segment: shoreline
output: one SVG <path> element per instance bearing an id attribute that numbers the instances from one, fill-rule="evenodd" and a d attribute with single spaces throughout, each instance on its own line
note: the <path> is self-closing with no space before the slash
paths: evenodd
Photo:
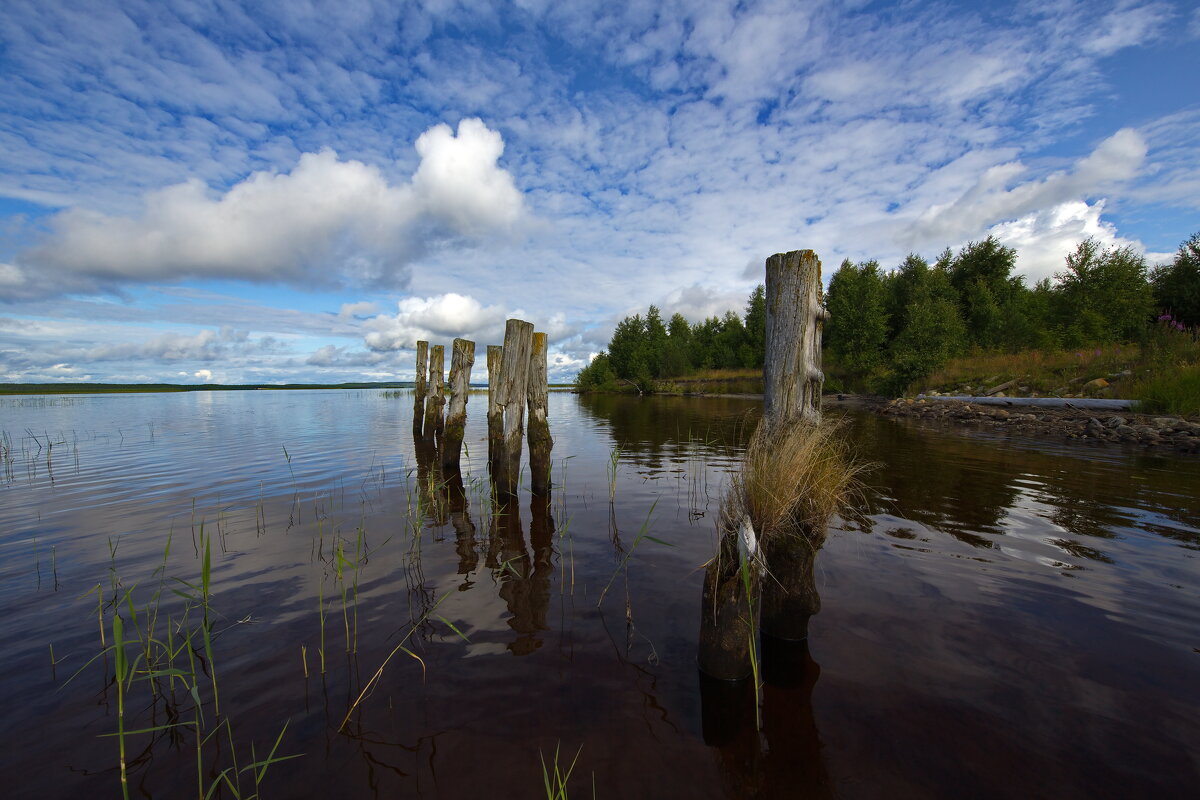
<path id="1" fill-rule="evenodd" d="M 997 404 L 992 397 L 985 403 L 948 398 L 921 398 L 878 399 L 874 412 L 882 416 L 951 423 L 965 428 L 1005 430 L 1025 436 L 1063 442 L 1135 445 L 1156 451 L 1184 453 L 1200 453 L 1200 421 L 1177 416 L 1138 413 L 1125 409 L 1086 408 L 1071 400 L 1064 400 L 1062 405 L 1023 404 L 1020 398 L 1009 398 Z"/>

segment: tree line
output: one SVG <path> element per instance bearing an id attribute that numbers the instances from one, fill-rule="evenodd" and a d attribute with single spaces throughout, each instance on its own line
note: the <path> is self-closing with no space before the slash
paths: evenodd
<path id="1" fill-rule="evenodd" d="M 843 262 L 831 278 L 824 299 L 831 316 L 824 329 L 827 368 L 852 387 L 893 394 L 942 367 L 950 358 L 975 352 L 1070 348 L 1147 340 L 1155 328 L 1170 327 L 1195 333 L 1200 323 L 1200 236 L 1199 232 L 1183 242 L 1171 263 L 1153 267 L 1130 247 L 1104 247 L 1093 239 L 1083 240 L 1067 258 L 1063 270 L 1028 287 L 1023 276 L 1013 274 L 1018 253 L 992 237 L 969 243 L 956 253 L 947 248 L 932 265 L 918 255 L 910 255 L 895 269 L 885 272 L 877 261 Z M 765 302 L 762 284 L 749 295 L 743 316 L 732 311 L 692 324 L 677 312 L 665 325 L 658 308 L 620 320 L 607 348 L 579 373 L 575 384 L 582 390 L 614 390 L 626 384 L 648 392 L 656 379 L 685 376 L 705 369 L 762 368 L 765 348 Z"/>

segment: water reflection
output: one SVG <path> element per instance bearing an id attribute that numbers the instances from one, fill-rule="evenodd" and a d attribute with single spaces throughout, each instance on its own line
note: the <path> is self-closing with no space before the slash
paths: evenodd
<path id="1" fill-rule="evenodd" d="M 581 752 L 573 793 L 587 795 L 593 773 L 597 796 L 796 797 L 831 795 L 1186 796 L 1194 787 L 1200 699 L 1194 679 L 1200 643 L 1200 461 L 958 433 L 854 413 L 849 428 L 860 457 L 882 465 L 867 477 L 877 496 L 857 510 L 864 522 L 835 521 L 816 568 L 823 609 L 811 625 L 811 640 L 777 657 L 764 639 L 761 730 L 748 682 L 727 697 L 696 680 L 696 622 L 703 565 L 712 552 L 712 516 L 697 518 L 737 457 L 758 405 L 757 401 L 551 396 L 558 467 L 570 467 L 551 499 L 494 504 L 486 470 L 442 471 L 436 454 L 410 438 L 409 403 L 366 393 L 250 393 L 73 399 L 68 403 L 0 404 L 14 447 L 0 491 L 0 605 L 6 693 L 23 699 L 0 719 L 0 736 L 8 745 L 0 776 L 12 796 L 85 796 L 115 789 L 114 725 L 111 659 L 98 658 L 71 683 L 64 680 L 100 652 L 95 586 L 114 578 L 149 593 L 164 578 L 195 581 L 200 569 L 189 531 L 211 532 L 221 710 L 237 720 L 238 756 L 276 740 L 284 720 L 292 720 L 278 753 L 306 755 L 272 769 L 263 793 L 275 796 L 531 796 L 542 787 L 538 754 Z M 162 738 L 134 777 L 133 795 L 176 796 L 195 788 L 194 755 Z M 421 660 L 398 654 L 343 736 L 335 728 L 358 692 L 416 620 L 435 608 L 470 637 L 467 643 L 436 618 L 405 643 Z M 359 527 L 370 555 L 334 581 L 331 546 L 353 552 Z M 53 452 L 54 483 L 25 428 L 73 445 Z M 468 420 L 467 442 L 481 464 L 487 447 L 484 415 Z M 604 609 L 594 603 L 626 555 L 630 557 Z M 656 500 L 649 534 L 673 546 L 632 542 Z M 608 453 L 619 444 L 621 466 L 609 504 Z M 132 757 L 154 744 L 148 733 L 130 743 Z M 165 541 L 173 528 L 175 542 L 164 568 Z M 319 673 L 318 647 L 325 651 L 329 672 Z"/>
<path id="2" fill-rule="evenodd" d="M 762 730 L 758 729 L 754 706 L 755 699 L 752 685 L 745 681 L 720 681 L 699 673 L 699 690 L 702 706 L 702 733 L 705 744 L 714 749 L 723 781 L 723 796 L 731 798 L 819 798 L 835 796 L 822 753 L 822 745 L 813 708 L 813 695 L 821 670 L 813 658 L 807 641 L 788 641 L 765 635 L 762 639 Z"/>
<path id="3" fill-rule="evenodd" d="M 758 402 L 735 398 L 708 398 L 699 404 L 694 397 L 659 397 L 650 399 L 621 395 L 583 395 L 578 398 L 579 407 L 603 425 L 603 429 L 631 463 L 660 471 L 667 463 L 683 464 L 698 454 L 728 461 L 738 458 L 745 440 L 752 431 L 760 413 Z"/>

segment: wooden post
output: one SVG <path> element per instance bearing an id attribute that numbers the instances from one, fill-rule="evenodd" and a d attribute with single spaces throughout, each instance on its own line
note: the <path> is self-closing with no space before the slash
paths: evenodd
<path id="1" fill-rule="evenodd" d="M 494 474 L 498 492 L 507 495 L 517 494 L 522 446 L 524 415 L 527 399 L 528 376 L 533 334 L 533 324 L 521 320 L 509 319 L 506 323 L 506 330 L 500 371 L 499 402 L 503 413 L 502 444 L 501 451 L 496 461 L 497 470 Z"/>
<path id="2" fill-rule="evenodd" d="M 415 436 L 422 436 L 427 384 L 428 354 L 428 341 L 417 341 L 416 346 L 416 361 L 413 430 Z"/>
<path id="3" fill-rule="evenodd" d="M 434 345 L 430 350 L 429 371 L 429 384 L 425 412 L 424 433 L 426 437 L 430 437 L 441 434 L 444 425 L 443 414 L 445 396 L 444 345 Z"/>
<path id="4" fill-rule="evenodd" d="M 446 417 L 442 448 L 442 463 L 444 468 L 449 470 L 458 468 L 466 421 L 466 405 L 468 397 L 471 370 L 474 362 L 475 342 L 455 337 L 452 347 L 452 358 L 449 378 L 451 395 Z"/>
<path id="5" fill-rule="evenodd" d="M 546 494 L 550 489 L 551 451 L 553 444 L 547 417 L 548 384 L 547 369 L 547 334 L 535 331 L 532 338 L 527 396 L 529 416 L 527 433 L 530 450 L 530 467 L 531 491 L 538 495 Z"/>
<path id="6" fill-rule="evenodd" d="M 820 305 L 821 264 L 814 251 L 804 250 L 774 255 L 766 260 L 766 360 L 764 366 L 764 425 L 820 424 L 823 375 L 821 368 L 822 325 L 829 315 Z M 764 556 L 771 579 L 765 581 L 762 591 L 761 632 L 782 640 L 797 641 L 807 637 L 809 618 L 820 610 L 820 597 L 815 583 L 814 560 L 826 536 L 822 525 L 821 529 L 780 532 L 764 543 Z"/>
<path id="7" fill-rule="evenodd" d="M 821 598 L 815 582 L 815 558 L 824 541 L 825 533 L 823 529 L 819 531 L 804 530 L 774 536 L 764 543 L 764 557 L 771 577 L 763 582 L 761 601 L 760 628 L 763 634 L 785 641 L 795 642 L 807 639 L 809 619 L 821 610 Z"/>
<path id="8" fill-rule="evenodd" d="M 796 417 L 816 425 L 820 421 L 823 374 L 821 370 L 821 343 L 823 323 L 827 315 L 821 305 L 821 282 L 820 261 L 811 249 L 772 255 L 766 262 L 765 302 L 766 308 L 766 346 L 764 368 L 765 400 L 765 418 L 775 423 Z"/>
<path id="9" fill-rule="evenodd" d="M 751 639 L 755 631 L 751 602 L 758 599 L 748 595 L 739 567 L 739 556 L 735 535 L 721 531 L 718 554 L 707 566 L 703 585 L 698 663 L 700 670 L 705 674 L 721 680 L 740 680 L 751 675 L 753 668 L 751 657 Z M 752 591 L 758 583 L 756 579 L 751 584 Z"/>
<path id="10" fill-rule="evenodd" d="M 489 469 L 494 475 L 496 471 L 495 461 L 501 449 L 503 440 L 503 408 L 500 401 L 500 375 L 503 347 L 498 345 L 488 345 L 487 351 L 488 385 L 488 408 L 487 412 L 488 430 L 488 459 Z"/>

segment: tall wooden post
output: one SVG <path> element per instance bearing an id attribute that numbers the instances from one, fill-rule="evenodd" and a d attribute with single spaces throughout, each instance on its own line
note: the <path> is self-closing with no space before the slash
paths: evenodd
<path id="1" fill-rule="evenodd" d="M 494 475 L 498 493 L 509 495 L 516 494 L 518 488 L 530 357 L 532 346 L 533 324 L 520 320 L 510 318 L 506 323 L 506 330 L 500 372 L 499 402 L 503 413 L 503 436 L 502 451 L 496 461 L 497 470 Z"/>
<path id="2" fill-rule="evenodd" d="M 416 364 L 414 402 L 413 429 L 414 436 L 422 436 L 423 422 L 427 389 L 428 341 L 417 341 L 416 346 Z"/>
<path id="3" fill-rule="evenodd" d="M 428 395 L 425 410 L 424 433 L 427 438 L 440 434 L 444 426 L 443 413 L 445 396 L 444 345 L 434 345 L 430 350 Z"/>
<path id="4" fill-rule="evenodd" d="M 449 376 L 451 395 L 446 417 L 442 448 L 442 462 L 445 469 L 449 470 L 458 468 L 466 421 L 466 405 L 468 397 L 471 370 L 474 362 L 475 342 L 455 337 L 452 347 L 451 367 Z"/>
<path id="5" fill-rule="evenodd" d="M 766 346 L 764 368 L 765 400 L 765 418 L 773 423 L 796 417 L 816 425 L 820 420 L 823 374 L 821 370 L 821 344 L 823 323 L 827 315 L 821 304 L 821 267 L 819 259 L 811 249 L 772 255 L 766 262 L 765 302 L 766 308 Z"/>
<path id="6" fill-rule="evenodd" d="M 502 447 L 503 437 L 503 409 L 500 399 L 500 375 L 503 347 L 498 345 L 489 345 L 487 349 L 488 389 L 488 408 L 487 412 L 488 432 L 488 459 L 489 469 L 494 475 L 496 471 L 495 461 Z"/>
<path id="7" fill-rule="evenodd" d="M 722 515 L 718 555 L 705 570 L 699 654 L 700 669 L 713 677 L 733 679 L 750 672 L 750 645 L 758 630 L 783 639 L 802 639 L 807 633 L 808 618 L 820 608 L 813 572 L 815 554 L 823 540 L 824 530 L 771 531 L 769 538 L 754 530 L 750 516 L 732 520 Z M 766 262 L 766 348 L 764 368 L 764 416 L 760 423 L 768 442 L 775 441 L 771 430 L 793 425 L 816 425 L 820 423 L 823 376 L 821 369 L 821 332 L 826 313 L 821 306 L 820 261 L 812 250 L 803 250 L 770 256 Z M 760 583 L 755 562 L 748 560 L 747 553 L 759 548 L 768 578 Z M 741 580 L 742 563 L 750 565 L 750 581 Z"/>
<path id="8" fill-rule="evenodd" d="M 821 283 L 820 261 L 812 250 L 803 250 L 770 256 L 766 263 L 766 343 L 764 417 L 760 424 L 774 426 L 793 424 L 820 425 L 823 376 L 821 368 L 822 326 L 828 315 L 820 303 Z M 825 539 L 823 523 L 819 528 L 782 531 L 763 542 L 767 569 L 772 578 L 763 582 L 760 623 L 763 634 L 792 642 L 806 638 L 810 617 L 820 611 L 820 596 L 815 583 L 815 558 Z"/>
<path id="9" fill-rule="evenodd" d="M 530 466 L 531 490 L 534 494 L 542 495 L 548 492 L 550 487 L 551 451 L 553 444 L 547 417 L 548 383 L 547 368 L 547 335 L 542 332 L 534 332 L 532 337 L 527 397 L 529 415 L 527 436 L 530 448 Z"/>

